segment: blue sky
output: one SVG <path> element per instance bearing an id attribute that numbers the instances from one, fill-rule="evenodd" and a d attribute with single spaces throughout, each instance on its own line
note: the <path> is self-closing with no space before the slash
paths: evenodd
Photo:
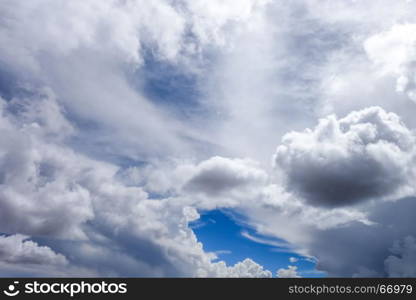
<path id="1" fill-rule="evenodd" d="M 313 259 L 301 256 L 284 248 L 261 243 L 257 243 L 245 237 L 242 233 L 245 232 L 251 236 L 256 237 L 256 233 L 252 230 L 236 221 L 233 213 L 229 211 L 213 210 L 202 214 L 200 219 L 190 225 L 193 229 L 198 238 L 203 244 L 206 251 L 217 253 L 219 259 L 223 260 L 232 265 L 247 258 L 251 258 L 269 270 L 276 271 L 281 268 L 287 268 L 288 265 L 296 265 L 300 274 L 304 277 L 324 277 L 326 273 L 315 270 L 315 263 Z M 290 257 L 297 258 L 296 262 L 289 262 Z M 285 241 L 279 240 L 274 240 L 280 244 Z M 270 241 L 274 241 L 263 238 L 263 240 Z"/>

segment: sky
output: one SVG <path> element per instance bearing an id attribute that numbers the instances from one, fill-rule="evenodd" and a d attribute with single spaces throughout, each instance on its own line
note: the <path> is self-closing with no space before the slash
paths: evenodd
<path id="1" fill-rule="evenodd" d="M 2 0 L 0 4 L 0 276 L 227 277 L 416 277 L 416 191 L 414 185 L 416 172 L 416 2 L 409 0 L 307 0 L 291 1 L 269 0 L 72 0 Z"/>

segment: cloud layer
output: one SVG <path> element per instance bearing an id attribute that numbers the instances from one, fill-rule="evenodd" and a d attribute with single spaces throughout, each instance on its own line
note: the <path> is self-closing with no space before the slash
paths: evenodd
<path id="1" fill-rule="evenodd" d="M 226 208 L 241 216 L 238 223 L 256 232 L 252 235 L 244 231 L 243 237 L 317 262 L 317 268 L 332 276 L 416 276 L 414 216 L 415 206 L 415 44 L 416 4 L 411 1 L 368 1 L 318 0 L 294 2 L 257 0 L 232 1 L 180 0 L 77 1 L 49 0 L 13 1 L 5 0 L 0 6 L 0 276 L 143 276 L 270 277 L 275 275 L 249 257 L 231 266 L 206 250 L 189 224 L 199 219 L 201 211 Z M 304 271 L 292 265 L 278 268 L 277 277 L 298 277 Z"/>

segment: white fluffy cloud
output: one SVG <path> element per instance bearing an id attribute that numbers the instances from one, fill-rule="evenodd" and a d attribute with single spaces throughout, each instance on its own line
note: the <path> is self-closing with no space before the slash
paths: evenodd
<path id="1" fill-rule="evenodd" d="M 296 263 L 298 260 L 298 258 L 294 257 L 290 257 L 289 260 L 290 263 Z"/>
<path id="2" fill-rule="evenodd" d="M 11 233 L 16 232 L 31 235 L 46 235 L 72 237 L 83 237 L 80 225 L 93 216 L 90 193 L 76 181 L 87 168 L 84 164 L 88 159 L 80 157 L 69 149 L 59 145 L 60 141 L 72 129 L 62 116 L 53 96 L 44 95 L 20 101 L 16 99 L 9 102 L 0 99 L 0 129 L 2 136 L 0 144 L 0 181 L 1 231 Z"/>
<path id="3" fill-rule="evenodd" d="M 158 48 L 160 55 L 170 58 L 174 58 L 180 50 L 182 37 L 185 29 L 185 21 L 178 11 L 166 1 L 127 1 L 123 3 L 114 0 L 82 2 L 77 0 L 70 3 L 63 1 L 36 0 L 31 3 L 10 1 L 1 3 L 3 16 L 7 26 L 2 27 L 0 33 L 4 54 L 2 58 L 13 57 L 13 51 L 16 51 L 22 63 L 28 64 L 34 68 L 40 67 L 38 63 L 39 55 L 45 51 L 55 55 L 67 55 L 81 49 L 91 49 L 99 54 L 106 53 L 127 61 L 138 63 L 142 62 L 141 48 L 145 43 L 154 44 Z M 157 18 L 158 26 L 151 25 Z M 31 22 L 22 22 L 24 19 Z"/>
<path id="4" fill-rule="evenodd" d="M 16 234 L 17 235 L 3 236 L 5 235 L 0 236 L 0 275 L 3 276 L 84 276 L 93 276 L 97 274 L 85 269 L 71 266 L 66 257 L 61 254 L 57 253 L 47 246 L 41 246 L 37 243 L 29 239 L 29 237 L 24 235 Z"/>
<path id="5" fill-rule="evenodd" d="M 413 133 L 402 123 L 397 115 L 385 112 L 381 107 L 372 107 L 359 111 L 352 112 L 347 116 L 338 120 L 334 115 L 320 120 L 319 124 L 312 130 L 308 129 L 303 132 L 292 132 L 285 135 L 282 140 L 282 145 L 278 146 L 274 159 L 277 169 L 282 171 L 288 189 L 299 195 L 312 204 L 328 206 L 344 206 L 370 199 L 377 199 L 389 197 L 412 195 L 414 191 L 412 187 L 415 141 Z"/>
<path id="6" fill-rule="evenodd" d="M 278 270 L 277 271 L 277 277 L 282 278 L 300 278 L 300 277 L 297 271 L 297 268 L 298 267 L 289 265 L 287 269 L 282 268 Z"/>
<path id="7" fill-rule="evenodd" d="M 141 0 L 120 2 L 115 0 L 95 1 L 73 1 L 69 4 L 65 1 L 36 0 L 30 3 L 19 1 L 6 1 L 1 4 L 2 18 L 5 24 L 0 31 L 0 39 L 2 46 L 2 60 L 10 59 L 16 65 L 34 70 L 44 67 L 40 63 L 43 52 L 58 56 L 65 56 L 88 49 L 99 55 L 105 55 L 128 62 L 139 64 L 143 63 L 143 48 L 153 48 L 154 54 L 162 59 L 177 60 L 180 53 L 194 55 L 206 45 L 222 45 L 229 42 L 229 32 L 237 22 L 242 24 L 249 19 L 254 11 L 268 2 L 264 0 L 246 0 L 236 5 L 235 1 L 191 1 L 183 0 L 174 2 L 163 0 L 150 2 Z"/>
<path id="8" fill-rule="evenodd" d="M 3 262 L 13 264 L 22 264 L 45 265 L 52 265 L 65 266 L 68 262 L 64 256 L 56 253 L 48 247 L 40 246 L 35 242 L 28 240 L 28 236 L 18 235 L 14 235 L 10 236 L 0 236 L 0 261 Z"/>
<path id="9" fill-rule="evenodd" d="M 272 273 L 268 270 L 264 270 L 262 266 L 256 263 L 252 259 L 247 258 L 241 262 L 236 263 L 234 266 L 226 267 L 226 265 L 222 262 L 214 264 L 215 273 L 214 273 L 216 277 L 227 278 L 268 278 L 272 277 Z"/>

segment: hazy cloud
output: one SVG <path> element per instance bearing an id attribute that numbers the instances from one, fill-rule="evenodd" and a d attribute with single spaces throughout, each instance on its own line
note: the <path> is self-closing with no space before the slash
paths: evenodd
<path id="1" fill-rule="evenodd" d="M 292 257 L 290 257 L 289 260 L 290 263 L 296 263 L 298 260 L 298 258 Z"/>
<path id="2" fill-rule="evenodd" d="M 391 29 L 374 35 L 368 38 L 363 44 L 368 56 L 380 69 L 381 74 L 392 74 L 397 76 L 396 85 L 396 92 L 405 93 L 411 100 L 416 101 L 416 83 L 415 79 L 416 63 L 416 24 L 395 24 Z"/>
<path id="3" fill-rule="evenodd" d="M 399 241 L 395 241 L 391 249 L 390 250 L 392 253 L 384 262 L 387 273 L 389 277 L 416 277 L 416 239 L 412 236 L 408 236 Z"/>

